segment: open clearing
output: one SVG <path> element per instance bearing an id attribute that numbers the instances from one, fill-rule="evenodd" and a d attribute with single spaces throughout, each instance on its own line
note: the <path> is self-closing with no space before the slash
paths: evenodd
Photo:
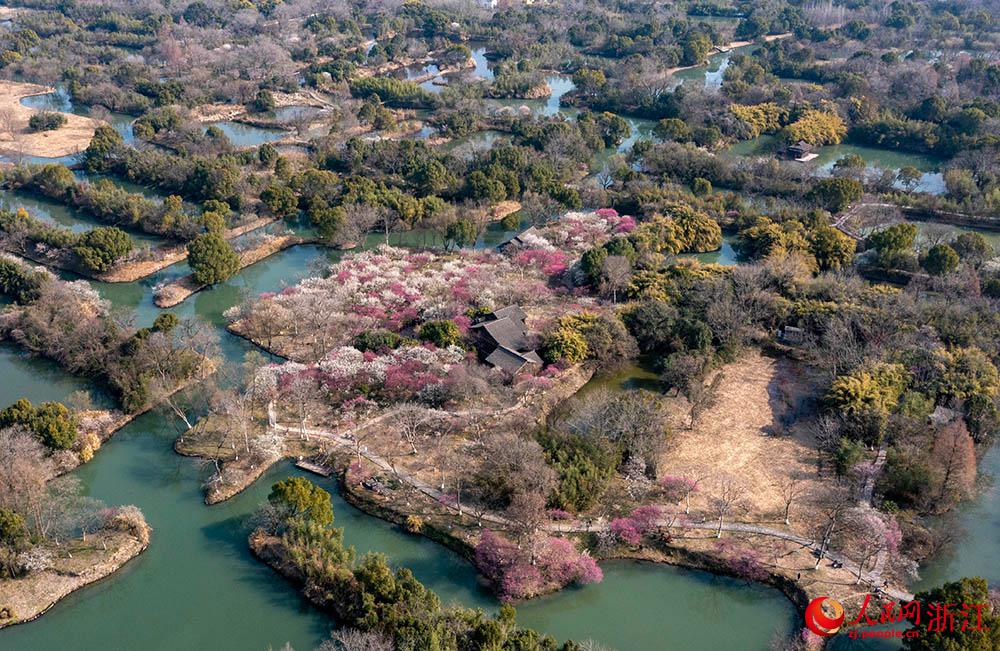
<path id="1" fill-rule="evenodd" d="M 815 446 L 804 427 L 783 428 L 782 417 L 812 391 L 813 382 L 803 367 L 787 360 L 766 357 L 754 352 L 722 368 L 724 375 L 717 389 L 717 400 L 698 419 L 693 430 L 687 427 L 687 402 L 682 398 L 670 400 L 677 406 L 671 410 L 672 441 L 658 463 L 661 475 L 683 476 L 699 480 L 699 492 L 691 496 L 692 509 L 710 512 L 709 501 L 717 492 L 720 481 L 733 480 L 743 489 L 743 498 L 749 510 L 747 517 L 738 519 L 759 523 L 783 521 L 784 502 L 780 485 L 792 477 L 798 481 L 799 497 L 793 502 L 790 513 L 792 529 L 805 533 L 810 524 L 809 507 L 831 490 L 844 490 L 843 486 L 817 474 Z"/>
<path id="2" fill-rule="evenodd" d="M 40 111 L 24 106 L 21 102 L 22 98 L 54 92 L 54 88 L 34 84 L 0 80 L 0 123 L 0 148 L 15 155 L 54 158 L 71 155 L 83 151 L 89 144 L 100 121 L 85 117 L 67 113 L 61 113 L 66 119 L 66 123 L 57 129 L 49 131 L 31 132 L 28 128 L 28 122 L 32 115 Z"/>

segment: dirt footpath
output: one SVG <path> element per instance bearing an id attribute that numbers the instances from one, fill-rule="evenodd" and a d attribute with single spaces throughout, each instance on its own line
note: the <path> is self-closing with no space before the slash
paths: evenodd
<path id="1" fill-rule="evenodd" d="M 100 122 L 86 117 L 61 112 L 67 122 L 56 130 L 36 132 L 28 131 L 29 118 L 40 111 L 22 105 L 21 100 L 26 97 L 54 92 L 54 88 L 34 84 L 0 80 L 0 149 L 11 154 L 54 158 L 75 154 L 85 149 L 89 144 Z"/>

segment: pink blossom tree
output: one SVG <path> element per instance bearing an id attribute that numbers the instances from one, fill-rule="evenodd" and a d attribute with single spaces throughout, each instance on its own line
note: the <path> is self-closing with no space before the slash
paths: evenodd
<path id="1" fill-rule="evenodd" d="M 841 546 L 845 552 L 858 558 L 857 583 L 861 583 L 864 569 L 872 559 L 883 553 L 897 554 L 902 538 L 901 530 L 894 517 L 871 508 L 862 506 L 847 511 L 844 516 L 841 537 Z"/>
<path id="2" fill-rule="evenodd" d="M 579 552 L 570 541 L 557 538 L 543 537 L 530 546 L 538 551 L 534 555 L 524 546 L 519 546 L 498 533 L 485 530 L 475 550 L 476 565 L 482 573 L 497 589 L 501 598 L 507 600 L 527 598 L 551 589 L 558 589 L 573 583 L 580 585 L 595 583 L 603 580 L 603 574 L 594 559 L 587 554 Z"/>
<path id="3" fill-rule="evenodd" d="M 620 540 L 630 545 L 638 545 L 641 541 L 642 535 L 633 521 L 629 518 L 616 518 L 610 524 L 610 530 Z"/>
<path id="4" fill-rule="evenodd" d="M 644 535 L 656 527 L 663 514 L 662 508 L 653 505 L 637 507 L 627 518 L 617 518 L 610 523 L 610 531 L 620 540 L 630 545 L 636 545 L 640 543 Z"/>

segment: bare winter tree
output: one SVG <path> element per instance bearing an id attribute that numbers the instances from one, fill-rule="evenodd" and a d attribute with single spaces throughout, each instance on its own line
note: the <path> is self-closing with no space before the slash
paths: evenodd
<path id="1" fill-rule="evenodd" d="M 784 508 L 783 515 L 783 520 L 786 525 L 790 525 L 790 510 L 793 503 L 800 498 L 805 491 L 805 483 L 796 477 L 784 477 L 776 482 L 776 486 L 782 498 Z"/>
<path id="2" fill-rule="evenodd" d="M 220 391 L 215 400 L 214 412 L 222 416 L 227 428 L 232 432 L 234 438 L 240 441 L 246 454 L 250 454 L 252 433 L 255 419 L 254 404 L 251 393 L 242 391 L 235 387 Z"/>
<path id="3" fill-rule="evenodd" d="M 709 384 L 704 383 L 707 369 L 707 361 L 704 356 L 690 353 L 676 353 L 669 356 L 664 363 L 661 378 L 666 385 L 675 389 L 689 401 L 689 418 L 688 429 L 693 428 L 697 420 L 714 402 L 720 385 L 724 378 L 723 371 L 717 372 Z"/>
<path id="4" fill-rule="evenodd" d="M 12 138 L 15 131 L 15 120 L 13 112 L 9 109 L 0 109 L 0 135 L 5 139 Z"/>
<path id="5" fill-rule="evenodd" d="M 512 522 L 512 531 L 520 544 L 530 544 L 547 518 L 546 509 L 546 497 L 538 493 L 522 493 L 515 494 L 505 512 L 505 517 Z"/>
<path id="6" fill-rule="evenodd" d="M 374 228 L 376 224 L 382 223 L 382 209 L 358 203 L 344 204 L 344 220 L 337 229 L 337 233 L 334 239 L 337 244 L 345 248 L 357 245 L 364 238 L 365 234 Z M 386 233 L 386 240 L 388 243 L 389 237 Z"/>
<path id="7" fill-rule="evenodd" d="M 668 432 L 663 420 L 662 403 L 656 395 L 647 391 L 634 391 L 613 394 L 603 391 L 588 396 L 586 400 L 575 400 L 570 415 L 561 425 L 574 433 L 623 446 L 626 452 L 626 462 L 631 460 L 640 462 L 647 475 L 655 477 L 658 458 L 668 438 Z"/>
<path id="8" fill-rule="evenodd" d="M 374 631 L 363 631 L 352 628 L 341 628 L 332 633 L 331 639 L 325 641 L 318 647 L 316 651 L 394 651 L 394 646 L 391 638 L 380 632 Z"/>
<path id="9" fill-rule="evenodd" d="M 418 453 L 416 442 L 428 423 L 428 416 L 427 409 L 417 404 L 411 403 L 403 403 L 394 410 L 391 417 L 392 424 L 406 443 L 411 447 L 411 452 L 414 456 Z"/>
<path id="10" fill-rule="evenodd" d="M 712 510 L 718 519 L 717 538 L 721 538 L 725 518 L 745 511 L 747 507 L 744 499 L 745 487 L 736 479 L 727 477 L 720 480 L 716 492 L 709 500 Z"/>
<path id="11" fill-rule="evenodd" d="M 36 533 L 41 533 L 42 525 L 42 506 L 46 496 L 46 485 L 53 475 L 52 465 L 42 445 L 33 434 L 18 428 L 0 429 L 0 507 L 18 512 L 31 522 Z"/>
<path id="12" fill-rule="evenodd" d="M 307 419 L 309 415 L 311 407 L 320 400 L 320 387 L 315 377 L 307 373 L 300 373 L 291 380 L 282 392 L 282 397 L 290 402 L 298 418 L 300 433 L 304 439 Z"/>
<path id="13" fill-rule="evenodd" d="M 631 279 L 632 271 L 632 266 L 628 259 L 624 256 L 608 256 L 603 263 L 601 272 L 603 288 L 611 293 L 613 302 L 617 304 L 617 293 L 625 289 Z"/>
<path id="14" fill-rule="evenodd" d="M 844 514 L 852 504 L 851 499 L 844 493 L 839 491 L 826 497 L 818 507 L 822 516 L 822 522 L 817 530 L 820 540 L 820 547 L 814 569 L 818 569 L 828 550 L 830 545 L 839 532 Z"/>
<path id="15" fill-rule="evenodd" d="M 517 494 L 534 494 L 547 495 L 555 481 L 555 473 L 546 462 L 541 446 L 534 440 L 505 431 L 496 431 L 486 435 L 483 445 L 482 462 L 473 474 L 475 483 L 483 500 L 492 507 L 506 508 Z"/>

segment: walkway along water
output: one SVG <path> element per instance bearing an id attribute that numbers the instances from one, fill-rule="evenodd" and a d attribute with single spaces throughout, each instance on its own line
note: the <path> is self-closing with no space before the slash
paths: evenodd
<path id="1" fill-rule="evenodd" d="M 753 534 L 783 539 L 813 550 L 817 554 L 824 552 L 826 557 L 838 562 L 858 575 L 863 582 L 872 586 L 882 585 L 881 558 L 876 564 L 876 571 L 862 570 L 859 574 L 857 563 L 838 553 L 822 549 L 820 542 L 782 530 L 751 523 L 733 522 L 716 523 L 704 514 L 694 513 L 683 521 L 673 518 L 663 518 L 656 523 L 659 528 L 669 529 L 723 531 Z M 396 468 L 390 461 L 363 446 L 358 446 L 358 440 L 351 432 L 341 433 L 326 429 L 284 425 L 276 422 L 272 405 L 268 405 L 269 427 L 279 432 L 296 433 L 304 437 L 325 440 L 332 443 L 334 447 L 343 446 L 357 449 L 357 453 L 382 470 L 393 474 L 398 480 L 407 484 L 441 504 L 448 504 L 450 496 L 432 485 Z M 544 525 L 541 529 L 554 533 L 594 533 L 610 530 L 610 523 L 606 521 L 586 522 L 570 521 Z M 470 511 L 478 520 L 497 525 L 503 529 L 515 528 L 516 524 L 506 518 L 488 511 Z M 912 593 L 892 586 L 886 591 L 892 598 L 900 600 L 912 600 Z M 358 429 L 363 429 L 374 425 L 391 416 L 391 410 L 367 422 Z M 879 459 L 884 463 L 884 450 L 880 450 Z M 463 506 L 452 507 L 461 515 Z"/>
<path id="2" fill-rule="evenodd" d="M 300 651 L 312 649 L 334 624 L 306 604 L 293 588 L 248 554 L 244 520 L 266 496 L 271 482 L 300 473 L 284 462 L 234 500 L 209 508 L 202 504 L 199 484 L 206 474 L 194 461 L 174 455 L 172 445 L 179 432 L 171 418 L 151 414 L 139 418 L 108 442 L 93 461 L 76 472 L 88 494 L 112 504 L 136 503 L 145 513 L 155 533 L 149 550 L 119 574 L 71 596 L 38 621 L 0 632 L 0 649 L 65 649 L 67 639 L 79 650 L 211 648 L 221 651 L 278 648 L 288 640 Z M 766 649 L 774 631 L 785 633 L 801 626 L 791 605 L 776 591 L 700 572 L 629 562 L 605 563 L 605 583 L 545 597 L 519 607 L 521 622 L 561 638 L 594 639 L 623 651 L 655 649 Z M 336 524 L 345 528 L 347 541 L 360 550 L 386 551 L 393 562 L 408 566 L 445 600 L 492 609 L 498 604 L 479 587 L 473 568 L 448 550 L 355 510 L 335 495 Z M 222 312 L 240 300 L 242 294 L 276 290 L 311 273 L 314 265 L 336 260 L 340 253 L 311 245 L 292 248 L 248 268 L 227 283 L 196 294 L 173 311 L 181 315 L 202 317 L 217 326 L 227 364 L 239 364 L 252 345 L 223 331 Z M 1000 549 L 1000 499 L 986 497 L 970 507 L 964 519 L 971 533 L 960 545 L 961 553 L 924 570 L 935 581 L 976 573 L 1000 581 L 995 558 Z M 13 349 L 0 346 L 0 369 L 4 374 L 0 406 L 25 396 L 34 401 L 65 399 L 70 392 L 88 385 L 42 360 L 31 359 Z M 106 299 L 135 313 L 138 325 L 149 325 L 159 312 L 152 303 L 151 287 L 188 272 L 183 262 L 138 283 L 95 285 Z M 984 463 L 984 470 L 1000 471 L 1000 451 L 994 447 Z M 318 482 L 335 494 L 337 485 L 331 480 Z"/>
<path id="3" fill-rule="evenodd" d="M 149 549 L 120 573 L 71 595 L 39 620 L 0 631 L 0 649 L 56 650 L 71 640 L 74 651 L 102 651 L 113 648 L 153 651 L 193 648 L 240 651 L 281 647 L 287 640 L 299 651 L 310 651 L 335 624 L 303 601 L 295 589 L 247 552 L 245 520 L 266 497 L 270 485 L 281 478 L 302 473 L 287 463 L 277 466 L 242 494 L 218 506 L 204 507 L 199 485 L 209 472 L 190 459 L 175 455 L 172 444 L 180 432 L 172 417 L 148 413 L 115 435 L 90 463 L 76 471 L 88 494 L 111 504 L 135 504 L 143 510 L 155 532 Z M 738 648 L 765 651 L 774 632 L 787 633 L 797 626 L 794 608 L 778 591 L 708 574 L 659 565 L 617 562 L 605 564 L 605 582 L 551 596 L 519 606 L 521 622 L 561 638 L 594 639 L 623 651 L 660 649 L 666 639 L 677 649 Z M 360 551 L 385 551 L 393 562 L 409 567 L 446 601 L 493 610 L 499 604 L 479 586 L 473 567 L 447 549 L 355 510 L 336 496 L 336 482 L 319 481 L 334 494 L 337 525 L 345 528 L 347 541 Z M 223 311 L 240 300 L 243 293 L 273 290 L 310 274 L 314 265 L 338 259 L 341 253 L 311 245 L 292 248 L 248 268 L 227 283 L 196 294 L 173 311 L 183 316 L 200 316 L 218 327 L 227 364 L 239 364 L 252 345 L 223 331 Z M 2 405 L 26 396 L 34 401 L 60 399 L 88 384 L 66 374 L 44 360 L 28 358 L 15 349 L 1 347 L 0 366 L 6 381 L 0 391 Z M 103 296 L 135 313 L 138 325 L 149 325 L 159 312 L 152 304 L 151 287 L 163 280 L 183 275 L 186 265 L 180 264 L 139 283 L 113 284 L 94 283 Z M 716 626 L 719 617 L 726 617 L 734 626 Z"/>
<path id="4" fill-rule="evenodd" d="M 120 574 L 71 596 L 37 621 L 0 632 L 0 649 L 61 649 L 72 638 L 74 649 L 102 651 L 110 646 L 154 651 L 180 648 L 253 649 L 278 648 L 288 640 L 300 651 L 311 649 L 333 624 L 301 601 L 294 589 L 247 553 L 244 520 L 265 497 L 271 483 L 296 472 L 288 463 L 276 467 L 244 493 L 213 508 L 203 506 L 199 483 L 208 472 L 171 450 L 178 431 L 171 419 L 150 413 L 117 434 L 91 462 L 76 472 L 90 495 L 112 504 L 134 503 L 144 510 L 155 533 L 149 550 Z M 776 591 L 700 572 L 628 562 L 605 563 L 605 583 L 546 597 L 520 606 L 521 622 L 560 637 L 595 638 L 622 651 L 658 648 L 697 649 L 721 648 L 766 649 L 773 630 L 789 631 L 800 626 L 791 604 Z M 354 510 L 336 496 L 337 525 L 345 528 L 347 540 L 359 549 L 385 551 L 394 562 L 409 566 L 445 600 L 494 609 L 497 603 L 479 588 L 472 567 L 446 549 Z M 293 248 L 244 270 L 231 281 L 197 294 L 173 311 L 184 316 L 198 316 L 218 326 L 227 363 L 238 364 L 251 345 L 224 332 L 222 314 L 246 292 L 273 290 L 310 274 L 314 265 L 334 261 L 342 254 L 312 245 Z M 994 558 L 1000 550 L 1000 502 L 993 492 L 969 507 L 962 519 L 971 533 L 961 541 L 958 553 L 931 564 L 923 573 L 932 582 L 976 573 L 1000 581 Z M 88 385 L 43 360 L 30 358 L 11 347 L 0 347 L 0 366 L 6 379 L 0 393 L 2 405 L 26 396 L 33 401 L 58 400 Z M 159 312 L 152 304 L 151 286 L 186 272 L 182 263 L 138 284 L 94 284 L 105 297 L 135 313 L 138 325 L 149 325 Z M 1000 448 L 993 448 L 982 465 L 985 472 L 1000 472 Z M 726 617 L 730 626 L 717 626 L 718 617 Z M 335 493 L 333 480 L 321 483 Z"/>

